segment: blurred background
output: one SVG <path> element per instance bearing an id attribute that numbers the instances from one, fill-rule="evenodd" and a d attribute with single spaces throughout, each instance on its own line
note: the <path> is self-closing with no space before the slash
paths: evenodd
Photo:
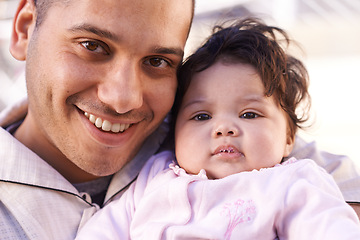
<path id="1" fill-rule="evenodd" d="M 307 141 L 316 141 L 320 148 L 333 153 L 347 155 L 351 158 L 360 166 L 360 151 L 356 150 L 360 143 L 360 100 L 359 95 L 360 71 L 360 0 L 196 0 L 196 13 L 186 50 L 186 56 L 196 49 L 210 33 L 213 25 L 231 19 L 249 16 L 254 16 L 264 19 L 266 23 L 278 26 L 286 30 L 292 39 L 296 40 L 300 47 L 299 49 L 292 49 L 292 54 L 301 59 L 307 67 L 310 75 L 310 93 L 312 97 L 312 106 L 311 119 L 313 123 L 312 127 L 298 133 Z M 8 50 L 12 19 L 17 6 L 18 0 L 0 0 L 0 111 L 6 106 L 15 102 L 26 95 L 24 76 L 24 63 L 13 59 Z"/>

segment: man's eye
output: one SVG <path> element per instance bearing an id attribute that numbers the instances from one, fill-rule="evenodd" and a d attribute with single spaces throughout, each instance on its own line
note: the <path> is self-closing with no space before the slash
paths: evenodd
<path id="1" fill-rule="evenodd" d="M 88 50 L 92 52 L 101 53 L 107 54 L 107 53 L 103 47 L 98 43 L 94 41 L 83 41 L 85 42 L 81 42 L 81 45 Z"/>
<path id="2" fill-rule="evenodd" d="M 160 68 L 164 68 L 168 66 L 169 65 L 168 61 L 167 61 L 162 58 L 158 57 L 153 57 L 155 58 L 151 58 L 146 61 L 147 64 L 153 67 Z"/>
<path id="3" fill-rule="evenodd" d="M 249 119 L 253 119 L 259 117 L 259 115 L 255 113 L 251 112 L 245 112 L 247 113 L 242 113 L 244 114 L 240 115 L 240 118 Z"/>
<path id="4" fill-rule="evenodd" d="M 197 121 L 202 121 L 212 119 L 210 118 L 212 117 L 207 114 L 199 114 L 197 115 L 196 115 L 193 119 Z"/>

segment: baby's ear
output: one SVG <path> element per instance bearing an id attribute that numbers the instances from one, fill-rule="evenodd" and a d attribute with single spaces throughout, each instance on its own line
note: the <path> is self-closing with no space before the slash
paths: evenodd
<path id="1" fill-rule="evenodd" d="M 33 30 L 35 26 L 36 16 L 36 9 L 34 5 L 34 1 L 30 0 L 21 0 L 18 7 L 14 20 L 12 28 L 12 32 L 10 44 L 10 51 L 14 58 L 18 60 L 26 60 L 27 50 L 28 44 Z"/>
<path id="2" fill-rule="evenodd" d="M 288 134 L 285 147 L 284 152 L 284 156 L 282 157 L 286 157 L 289 156 L 293 149 L 295 141 L 295 136 L 293 137 L 289 135 L 291 134 Z"/>

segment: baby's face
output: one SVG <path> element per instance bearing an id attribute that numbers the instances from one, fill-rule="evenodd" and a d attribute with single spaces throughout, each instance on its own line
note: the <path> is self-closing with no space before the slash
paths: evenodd
<path id="1" fill-rule="evenodd" d="M 181 105 L 175 128 L 175 145 L 177 161 L 188 173 L 197 174 L 201 169 L 205 169 L 209 178 L 214 179 L 221 178 L 235 173 L 274 166 L 281 161 L 282 157 L 287 156 L 292 150 L 293 141 L 287 136 L 287 120 L 285 112 L 278 105 L 273 97 L 265 97 L 263 84 L 255 69 L 250 65 L 238 63 L 230 64 L 225 64 L 220 61 L 209 68 L 195 75 L 192 80 Z"/>

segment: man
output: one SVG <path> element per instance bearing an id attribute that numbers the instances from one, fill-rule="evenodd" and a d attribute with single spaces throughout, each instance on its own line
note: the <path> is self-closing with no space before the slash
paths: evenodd
<path id="1" fill-rule="evenodd" d="M 96 206 L 108 201 L 134 180 L 144 161 L 156 152 L 167 132 L 160 125 L 172 106 L 177 85 L 176 70 L 182 60 L 185 43 L 189 32 L 193 14 L 193 1 L 161 0 L 144 1 L 140 0 L 108 0 L 104 1 L 90 0 L 55 1 L 43 0 L 21 0 L 15 16 L 10 51 L 17 60 L 26 60 L 26 79 L 28 94 L 28 113 L 21 123 L 12 123 L 6 127 L 8 133 L 1 128 L 1 157 L 0 238 L 17 239 L 74 239 L 80 224 L 96 210 Z M 103 176 L 110 176 L 117 172 L 109 186 L 110 178 L 99 178 Z M 97 180 L 88 186 L 79 183 Z M 90 195 L 79 191 L 94 192 Z"/>
<path id="2" fill-rule="evenodd" d="M 162 123 L 173 102 L 176 88 L 176 68 L 181 62 L 185 43 L 190 27 L 193 11 L 192 1 L 163 0 L 108 0 L 104 1 L 90 0 L 32 0 L 21 0 L 14 20 L 13 33 L 10 49 L 13 56 L 19 60 L 26 60 L 26 77 L 29 104 L 26 117 L 22 118 L 14 109 L 0 114 L 0 124 L 5 128 L 0 130 L 0 236 L 9 239 L 73 239 L 81 225 L 101 206 L 120 196 L 124 189 L 133 181 L 146 160 L 157 151 L 166 134 L 166 124 Z M 301 141 L 294 153 L 314 158 L 336 178 L 348 201 L 359 202 L 358 195 L 353 189 L 360 184 L 358 174 L 350 161 L 327 155 L 321 156 L 314 145 L 307 145 Z"/>

